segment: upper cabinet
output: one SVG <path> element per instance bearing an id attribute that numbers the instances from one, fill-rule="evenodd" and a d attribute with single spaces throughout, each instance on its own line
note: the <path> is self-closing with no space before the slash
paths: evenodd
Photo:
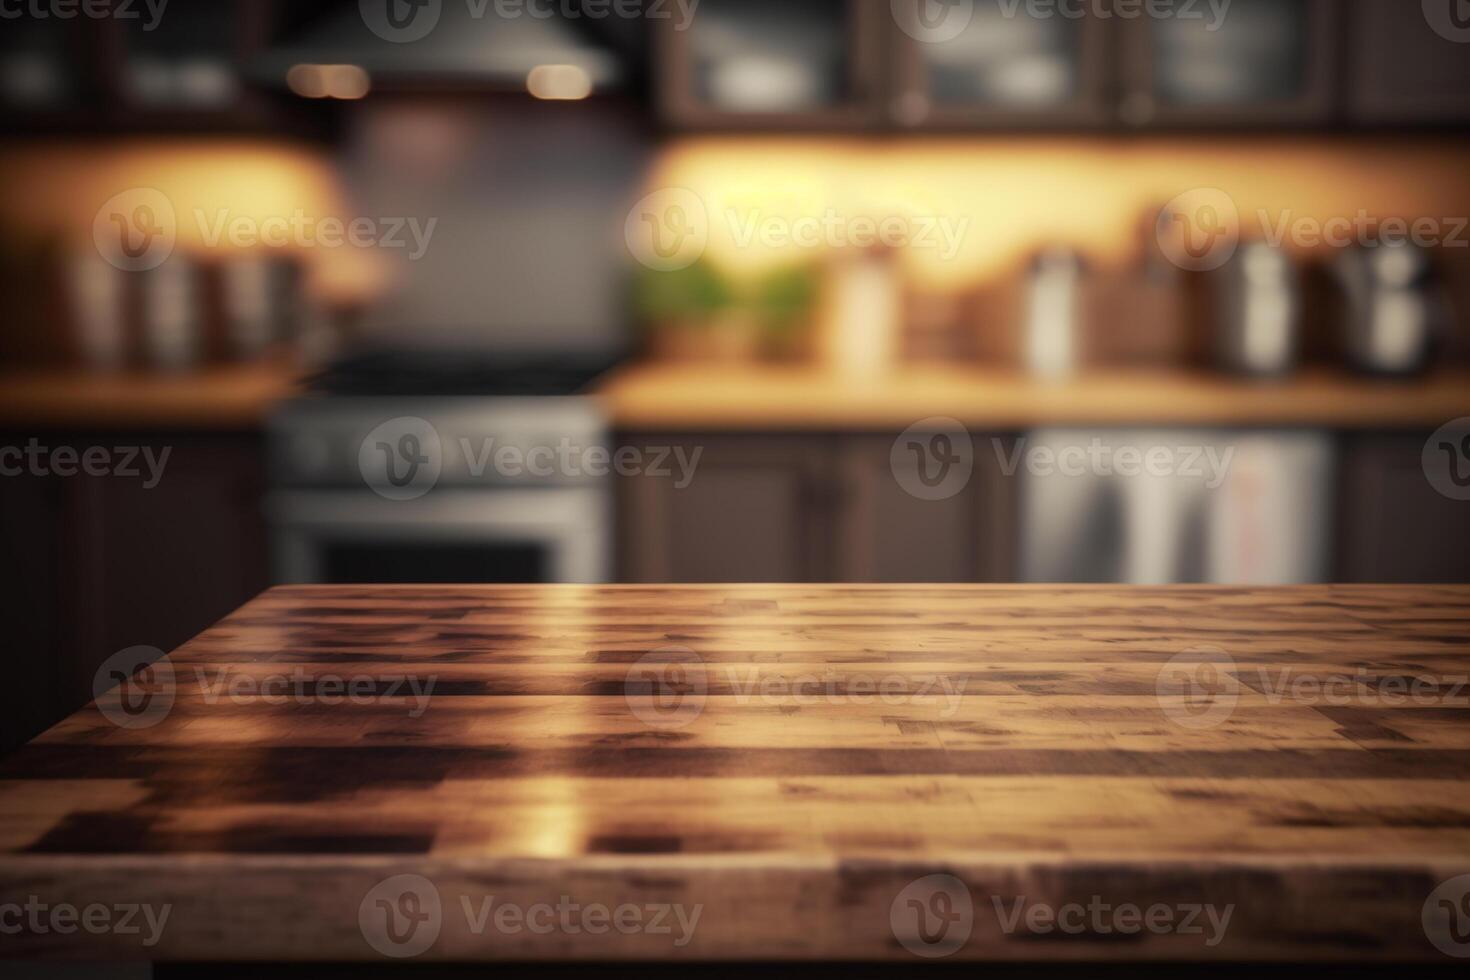
<path id="1" fill-rule="evenodd" d="M 1077 3 L 1028 0 L 704 0 L 687 30 L 666 21 L 661 29 L 658 93 L 666 120 L 677 127 L 940 131 L 991 130 L 1121 131 L 1300 128 L 1393 124 L 1448 125 L 1470 121 L 1470 0 L 1239 0 L 1151 5 L 1128 0 Z"/>
<path id="2" fill-rule="evenodd" d="M 884 83 L 887 8 L 866 0 L 703 0 L 688 24 L 659 20 L 659 97 L 664 115 L 675 124 L 694 128 L 847 127 L 870 125 L 879 121 L 886 89 Z"/>
<path id="3" fill-rule="evenodd" d="M 889 106 L 890 118 L 900 126 L 914 128 L 990 126 L 1001 127 L 1095 127 L 1109 122 L 1107 24 L 1093 15 L 1036 17 L 1027 14 L 1027 5 L 1009 0 L 977 0 L 973 5 L 936 3 L 932 0 L 899 0 L 890 7 L 898 30 L 893 36 L 894 89 Z"/>
<path id="4" fill-rule="evenodd" d="M 248 62 L 268 42 L 273 25 L 282 19 L 281 0 L 179 0 L 166 4 L 114 4 L 108 16 L 26 17 L 6 21 L 0 36 L 0 124 L 16 133 L 105 134 L 164 131 L 275 132 L 285 120 L 266 94 L 246 83 Z"/>
<path id="5" fill-rule="evenodd" d="M 1334 102 L 1334 65 L 1337 48 L 1339 0 L 1235 0 L 1218 8 L 1202 2 L 1193 7 L 1197 16 L 1143 17 L 1121 22 L 1122 37 L 1120 119 L 1127 126 L 1219 126 L 1326 123 L 1331 120 Z"/>
<path id="6" fill-rule="evenodd" d="M 1395 124 L 1414 123 L 1449 124 L 1470 122 L 1470 3 L 1465 0 L 1426 0 L 1422 3 L 1405 0 L 1352 0 L 1354 14 L 1350 33 L 1349 114 L 1353 120 L 1370 124 Z"/>

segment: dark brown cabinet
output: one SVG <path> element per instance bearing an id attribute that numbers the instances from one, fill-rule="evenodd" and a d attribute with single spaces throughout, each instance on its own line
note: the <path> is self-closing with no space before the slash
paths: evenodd
<path id="1" fill-rule="evenodd" d="M 829 580 L 833 573 L 829 556 L 833 530 L 829 495 L 833 458 L 828 443 L 803 437 L 749 436 L 700 438 L 636 435 L 622 441 L 652 454 L 674 444 L 698 461 L 694 478 L 681 488 L 672 478 L 640 475 L 620 480 L 619 546 L 621 579 L 632 582 L 804 582 Z"/>
<path id="2" fill-rule="evenodd" d="M 290 10 L 278 0 L 191 0 L 166 4 L 115 3 L 110 16 L 81 15 L 6 20 L 0 39 L 0 125 L 20 134 L 63 134 L 203 132 L 274 132 L 295 122 L 281 111 L 281 104 L 249 83 L 250 62 L 270 41 L 273 30 L 302 16 L 301 8 L 315 8 L 315 0 Z"/>
<path id="3" fill-rule="evenodd" d="M 1349 583 L 1434 584 L 1470 582 L 1470 502 L 1454 500 L 1439 493 L 1426 476 L 1423 457 L 1427 433 L 1345 436 L 1341 474 L 1343 491 L 1338 521 L 1340 547 L 1338 561 L 1340 579 Z"/>
<path id="4" fill-rule="evenodd" d="M 893 437 L 843 437 L 838 448 L 838 532 L 834 554 L 837 580 L 850 582 L 913 583 L 1005 582 L 1013 579 L 1015 481 L 1003 477 L 1000 462 L 1011 441 L 985 436 L 971 437 L 973 470 L 955 493 L 927 500 L 911 492 L 910 472 L 901 470 L 902 483 L 896 474 Z M 907 458 L 899 466 L 916 465 Z"/>
<path id="5" fill-rule="evenodd" d="M 1107 22 L 1084 10 L 1077 16 L 1031 17 L 1024 6 L 1005 0 L 978 0 L 973 4 L 936 4 L 928 0 L 902 0 L 892 8 L 898 31 L 893 36 L 894 89 L 889 106 L 890 118 L 899 126 L 911 128 L 956 128 L 1103 127 L 1111 118 L 1108 77 L 1109 34 Z"/>
<path id="6" fill-rule="evenodd" d="M 1324 124 L 1331 121 L 1334 101 L 1334 75 L 1339 33 L 1338 0 L 1236 0 L 1218 12 L 1201 2 L 1189 16 L 1141 17 L 1119 22 L 1123 40 L 1120 62 L 1122 85 L 1118 108 L 1119 118 L 1127 126 L 1248 126 L 1278 124 Z"/>
<path id="7" fill-rule="evenodd" d="M 638 476 L 620 480 L 618 531 L 621 579 L 630 582 L 964 582 L 1009 581 L 1012 577 L 1014 495 L 988 437 L 973 439 L 974 470 L 955 493 L 932 500 L 913 495 L 896 476 L 891 456 L 895 435 L 805 435 L 752 435 L 682 436 L 676 441 L 686 453 L 702 451 L 694 478 L 681 490 L 672 480 Z M 622 444 L 647 450 L 671 442 L 657 435 L 627 434 Z"/>
<path id="8" fill-rule="evenodd" d="M 1470 121 L 1470 4 L 1462 0 L 1353 0 L 1350 39 L 1348 110 L 1352 120 L 1366 123 L 1399 124 L 1420 122 L 1450 123 Z"/>
<path id="9" fill-rule="evenodd" d="M 702 0 L 695 15 L 686 25 L 671 18 L 655 21 L 660 69 L 658 87 L 662 113 L 673 124 L 692 128 L 844 128 L 869 126 L 880 121 L 886 89 L 885 73 L 887 5 L 861 0 Z"/>
<path id="10" fill-rule="evenodd" d="M 929 0 L 824 0 L 809 4 L 705 0 L 688 31 L 666 21 L 660 28 L 658 90 L 665 118 L 675 126 L 694 128 L 837 128 L 862 131 L 1109 130 L 1131 131 L 1460 124 L 1470 120 L 1470 12 L 1465 0 L 1261 0 L 1167 5 L 1167 15 L 1150 16 L 1148 4 L 1068 4 L 1000 0 L 946 3 Z"/>
<path id="11" fill-rule="evenodd" d="M 140 470 L 138 477 L 124 473 L 59 475 L 28 472 L 0 477 L 0 536 L 20 559 L 7 564 L 3 583 L 12 645 L 7 667 L 11 676 L 0 705 L 0 750 L 12 749 L 91 699 L 95 671 L 113 653 L 139 645 L 171 651 L 268 586 L 264 521 L 260 506 L 264 485 L 263 447 L 259 436 L 223 434 L 165 437 L 156 435 L 49 433 L 33 435 L 45 449 L 105 447 L 121 467 Z M 122 452 L 146 446 L 158 461 L 168 451 L 161 478 L 150 488 L 141 455 L 125 466 Z M 32 435 L 0 438 L 0 447 L 26 446 Z"/>

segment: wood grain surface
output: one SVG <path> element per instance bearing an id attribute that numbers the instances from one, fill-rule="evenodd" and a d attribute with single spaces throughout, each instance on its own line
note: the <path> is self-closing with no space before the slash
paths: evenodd
<path id="1" fill-rule="evenodd" d="M 1469 950 L 1470 847 L 1470 587 L 1318 587 L 1271 590 L 990 587 L 289 587 L 268 592 L 0 764 L 0 929 L 12 954 L 165 960 L 853 960 L 1450 962 Z M 159 930 L 56 929 L 56 907 L 169 910 Z"/>
<path id="2" fill-rule="evenodd" d="M 1098 371 L 1055 384 L 1003 369 L 926 366 L 901 367 L 876 378 L 852 378 L 803 366 L 758 366 L 647 364 L 621 369 L 599 384 L 598 391 L 611 418 L 621 428 L 666 431 L 900 431 L 928 417 L 949 417 L 975 429 L 1008 430 L 1052 425 L 1304 427 L 1434 430 L 1450 420 L 1470 414 L 1470 376 L 1458 368 L 1408 382 L 1373 380 L 1328 370 L 1308 370 L 1280 382 L 1235 378 L 1220 374 L 1179 371 Z"/>

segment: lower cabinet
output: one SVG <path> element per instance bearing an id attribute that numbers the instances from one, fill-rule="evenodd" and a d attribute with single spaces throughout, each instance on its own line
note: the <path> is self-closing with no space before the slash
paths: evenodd
<path id="1" fill-rule="evenodd" d="M 1102 561 L 1170 535 L 1171 546 L 1192 553 L 1208 540 L 1258 558 L 1288 538 L 1252 540 L 1244 532 L 1265 491 L 1297 479 L 1276 454 L 1250 451 L 1267 438 L 1239 438 L 1232 479 L 1218 492 L 1234 494 L 1216 508 L 1196 508 L 1165 525 L 1173 509 L 1139 508 L 1133 531 L 1115 519 L 1089 523 L 1073 512 L 1049 517 L 1039 512 L 1036 480 L 1016 465 L 1020 450 L 1045 449 L 1040 433 L 1024 436 L 952 433 L 759 435 L 726 433 L 709 436 L 622 433 L 621 444 L 645 451 L 671 446 L 698 464 L 680 480 L 646 474 L 619 478 L 619 579 L 626 582 L 750 582 L 1012 582 L 1035 577 L 1036 555 L 1023 555 L 1021 527 L 1042 524 L 1073 537 L 1056 545 Z M 1311 556 L 1299 554 L 1281 568 L 1315 567 L 1309 578 L 1364 583 L 1470 583 L 1470 503 L 1445 496 L 1431 485 L 1422 458 L 1427 432 L 1394 434 L 1343 433 L 1323 441 L 1336 449 L 1297 495 L 1318 499 L 1325 518 Z M 1210 575 L 1188 560 L 1170 581 L 1263 584 L 1303 573 L 1263 574 L 1258 561 L 1230 563 Z M 1040 580 L 1127 581 L 1127 576 L 1047 572 Z M 952 473 L 941 464 L 947 459 L 960 469 Z"/>
<path id="2" fill-rule="evenodd" d="M 927 464 L 938 478 L 942 462 L 911 454 L 890 435 L 768 435 L 666 436 L 654 433 L 624 433 L 619 442 L 646 452 L 671 446 L 698 463 L 686 485 L 645 474 L 620 478 L 618 527 L 620 579 L 627 582 L 752 583 L 795 582 L 979 582 L 1011 580 L 1013 563 L 1013 490 L 1002 477 L 991 439 L 974 438 L 967 446 L 945 445 L 967 471 L 950 476 L 946 485 L 927 488 L 909 468 Z M 926 451 L 931 436 L 925 433 L 917 452 Z"/>
<path id="3" fill-rule="evenodd" d="M 266 541 L 261 507 L 264 485 L 264 454 L 259 436 L 251 435 L 49 434 L 0 437 L 0 446 L 25 446 L 33 440 L 49 454 L 61 447 L 107 449 L 109 469 L 97 476 L 81 472 L 57 475 L 47 466 L 9 466 L 0 483 L 0 534 L 11 553 L 1 581 L 11 627 L 7 682 L 0 707 L 0 750 L 11 750 L 91 700 L 94 673 L 111 654 L 138 645 L 171 651 L 267 587 Z"/>
<path id="4" fill-rule="evenodd" d="M 1416 584 L 1456 584 L 1470 582 L 1470 501 L 1454 499 L 1435 489 L 1426 473 L 1425 452 L 1427 434 L 1346 436 L 1342 456 L 1342 494 L 1338 516 L 1339 578 L 1347 583 Z"/>

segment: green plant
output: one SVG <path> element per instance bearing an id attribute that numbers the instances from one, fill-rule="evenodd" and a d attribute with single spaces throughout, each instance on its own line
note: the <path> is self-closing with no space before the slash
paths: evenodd
<path id="1" fill-rule="evenodd" d="M 710 263 L 702 259 L 685 269 L 672 271 L 642 270 L 636 279 L 633 298 L 635 314 L 646 324 L 655 325 L 667 323 L 698 324 L 710 321 L 720 312 L 735 304 L 735 295 L 731 285 Z"/>
<path id="2" fill-rule="evenodd" d="M 784 267 L 764 276 L 755 282 L 747 297 L 748 306 L 770 333 L 783 334 L 800 325 L 815 303 L 819 285 L 819 274 L 814 266 L 804 264 Z"/>

